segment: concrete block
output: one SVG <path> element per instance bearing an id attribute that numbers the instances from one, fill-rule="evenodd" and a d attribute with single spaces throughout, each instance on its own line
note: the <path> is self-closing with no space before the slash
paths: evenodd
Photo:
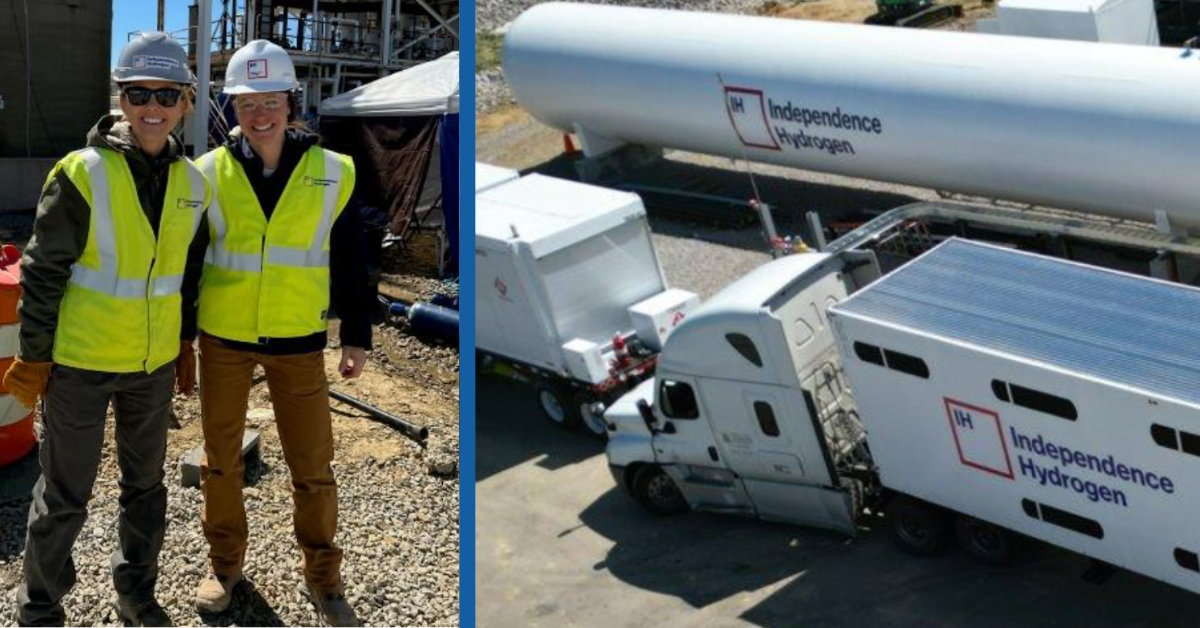
<path id="1" fill-rule="evenodd" d="M 198 445 L 183 456 L 179 464 L 180 468 L 181 486 L 186 487 L 200 487 L 200 466 L 204 458 L 203 445 Z M 258 460 L 260 436 L 258 432 L 251 430 L 245 430 L 242 446 L 242 456 L 246 464 L 246 474 L 248 477 L 254 461 Z"/>

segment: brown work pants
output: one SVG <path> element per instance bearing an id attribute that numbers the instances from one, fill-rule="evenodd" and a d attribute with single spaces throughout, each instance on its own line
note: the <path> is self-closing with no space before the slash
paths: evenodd
<path id="1" fill-rule="evenodd" d="M 337 490 L 332 472 L 333 440 L 323 352 L 279 356 L 231 349 L 215 338 L 202 334 L 199 342 L 202 418 L 206 458 L 200 469 L 203 496 L 202 527 L 210 546 L 209 556 L 214 573 L 231 575 L 242 572 L 249 534 L 242 494 L 244 471 L 241 449 L 253 373 L 256 365 L 264 366 L 281 446 L 292 478 L 295 534 L 302 551 L 304 575 L 310 586 L 318 593 L 341 592 L 340 566 L 343 552 L 334 545 L 337 521 Z"/>

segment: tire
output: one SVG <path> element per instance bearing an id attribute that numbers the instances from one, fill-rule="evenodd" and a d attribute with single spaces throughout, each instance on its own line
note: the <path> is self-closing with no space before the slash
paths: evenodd
<path id="1" fill-rule="evenodd" d="M 893 498 L 886 507 L 886 518 L 890 535 L 904 552 L 917 556 L 933 556 L 943 551 L 951 538 L 951 527 L 948 513 L 935 506 L 908 496 L 900 495 Z"/>
<path id="2" fill-rule="evenodd" d="M 632 495 L 641 505 L 652 513 L 661 516 L 670 516 L 682 514 L 689 510 L 689 506 L 675 482 L 660 467 L 653 465 L 647 465 L 638 470 L 631 484 Z"/>
<path id="3" fill-rule="evenodd" d="M 1014 532 L 987 522 L 965 515 L 957 515 L 955 523 L 955 534 L 958 544 L 967 554 L 980 563 L 996 567 L 1009 566 L 1017 562 L 1023 554 L 1023 538 Z"/>
<path id="4" fill-rule="evenodd" d="M 595 399 L 589 395 L 584 393 L 575 396 L 574 401 L 575 406 L 579 409 L 581 420 L 581 424 L 584 428 L 584 432 L 602 442 L 607 442 L 609 434 L 607 423 L 601 415 L 593 413 L 590 408 Z"/>
<path id="5" fill-rule="evenodd" d="M 574 402 L 573 396 L 563 387 L 538 382 L 535 386 L 535 395 L 544 416 L 552 423 L 561 429 L 570 430 L 574 429 L 581 423 L 580 409 Z"/>

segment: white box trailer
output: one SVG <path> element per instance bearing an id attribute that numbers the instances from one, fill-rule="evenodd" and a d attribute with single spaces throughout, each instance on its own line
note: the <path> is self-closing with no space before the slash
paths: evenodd
<path id="1" fill-rule="evenodd" d="M 758 269 L 695 311 L 667 341 L 656 376 L 614 404 L 605 417 L 617 426 L 607 454 L 616 478 L 644 504 L 661 513 L 692 509 L 740 513 L 854 533 L 864 509 L 888 511 L 890 531 L 907 551 L 923 554 L 939 551 L 953 531 L 970 554 L 988 563 L 1008 563 L 1029 536 L 1200 593 L 1200 533 L 1188 518 L 1200 490 L 1200 353 L 1195 338 L 1200 325 L 1200 289 L 969 241 L 952 239 L 881 279 L 872 252 L 852 251 L 785 258 Z"/>
<path id="2" fill-rule="evenodd" d="M 581 419 L 593 432 L 603 436 L 606 427 L 590 410 L 594 402 L 610 400 L 653 370 L 653 348 L 637 340 L 630 309 L 654 298 L 650 305 L 680 314 L 672 326 L 699 302 L 695 294 L 669 290 L 652 244 L 645 210 L 638 195 L 534 174 L 491 188 L 476 196 L 476 346 L 493 362 L 503 364 L 506 373 L 535 381 L 540 401 L 552 421 L 568 425 Z"/>
<path id="3" fill-rule="evenodd" d="M 990 24 L 983 27 L 982 31 L 1005 35 L 1153 46 L 1160 45 L 1154 0 L 1001 0 L 998 6 L 994 30 Z"/>
<path id="4" fill-rule="evenodd" d="M 511 181 L 518 179 L 520 175 L 517 170 L 492 165 L 480 162 L 475 162 L 475 193 L 477 194 Z"/>

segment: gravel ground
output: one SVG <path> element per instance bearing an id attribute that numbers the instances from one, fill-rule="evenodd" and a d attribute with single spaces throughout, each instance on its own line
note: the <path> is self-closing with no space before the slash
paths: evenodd
<path id="1" fill-rule="evenodd" d="M 333 339 L 326 353 L 327 372 L 334 388 L 398 415 L 425 424 L 431 432 L 425 449 L 355 410 L 334 403 L 335 462 L 333 466 L 339 489 L 339 545 L 346 551 L 343 570 L 347 596 L 365 625 L 457 625 L 459 608 L 458 348 L 411 337 L 402 321 L 376 328 L 376 345 L 363 377 L 346 383 L 335 373 L 340 350 Z M 273 415 L 265 384 L 260 383 L 253 389 L 247 427 L 260 431 L 262 464 L 253 474 L 245 494 L 251 532 L 246 571 L 249 586 L 239 588 L 232 611 L 219 615 L 197 615 L 191 603 L 194 588 L 207 570 L 206 545 L 198 520 L 202 499 L 197 488 L 181 488 L 177 463 L 184 453 L 201 442 L 198 400 L 177 398 L 178 427 L 169 433 L 166 475 L 169 496 L 167 537 L 160 560 L 158 598 L 178 625 L 317 625 L 316 611 L 301 593 L 300 553 L 294 542 L 289 478 L 273 423 Z M 90 516 L 76 544 L 74 556 L 80 579 L 64 602 L 71 625 L 118 625 L 111 603 L 114 596 L 107 558 L 116 546 L 117 472 L 110 420 L 100 473 L 90 506 Z M 15 625 L 14 592 L 20 580 L 28 497 L 0 505 L 0 589 L 5 603 L 0 605 L 0 625 Z M 384 292 L 397 289 L 421 300 L 437 292 L 456 294 L 458 286 L 419 276 L 397 274 L 385 276 Z"/>

